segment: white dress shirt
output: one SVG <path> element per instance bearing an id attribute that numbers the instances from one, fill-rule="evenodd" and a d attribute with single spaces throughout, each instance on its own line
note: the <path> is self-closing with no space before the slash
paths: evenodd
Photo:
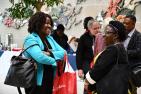
<path id="1" fill-rule="evenodd" d="M 127 39 L 123 42 L 125 49 L 127 49 L 129 42 L 132 36 L 135 31 L 135 27 L 127 36 Z"/>

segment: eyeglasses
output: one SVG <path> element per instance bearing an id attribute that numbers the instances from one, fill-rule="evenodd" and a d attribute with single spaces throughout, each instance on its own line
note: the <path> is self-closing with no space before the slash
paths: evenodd
<path id="1" fill-rule="evenodd" d="M 105 34 L 116 34 L 116 32 L 105 32 Z"/>
<path id="2" fill-rule="evenodd" d="M 116 34 L 116 32 L 105 32 L 104 37 L 114 35 L 112 34 Z"/>

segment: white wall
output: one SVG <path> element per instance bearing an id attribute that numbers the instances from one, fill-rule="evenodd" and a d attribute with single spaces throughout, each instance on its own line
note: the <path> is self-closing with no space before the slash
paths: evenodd
<path id="1" fill-rule="evenodd" d="M 26 24 L 23 28 L 19 29 L 13 29 L 15 28 L 5 26 L 3 23 L 0 23 L 0 31 L 1 39 L 2 43 L 4 43 L 6 38 L 6 34 L 11 33 L 13 34 L 14 43 L 17 43 L 18 45 L 18 47 L 22 47 L 24 37 L 28 34 L 27 31 L 27 26 Z M 0 7 L 0 12 L 3 12 L 5 8 L 9 8 L 11 6 L 11 2 L 10 4 L 9 0 L 0 0 L 0 4 L 1 8 Z"/>
<path id="2" fill-rule="evenodd" d="M 107 9 L 107 7 L 109 0 L 86 0 L 86 2 L 84 3 L 82 3 L 83 9 L 81 13 L 77 18 L 78 19 L 83 19 L 87 16 L 91 16 L 95 17 L 103 8 L 103 10 Z M 28 34 L 27 29 L 27 23 L 25 26 L 18 30 L 11 27 L 11 28 L 6 27 L 6 26 L 1 23 L 0 24 L 0 34 L 2 38 L 2 42 L 6 41 L 5 40 L 5 35 L 8 33 L 13 33 L 14 39 L 14 43 L 17 43 L 18 45 L 18 47 L 22 47 L 24 37 Z M 81 34 L 84 33 L 83 25 L 81 22 L 81 24 L 75 27 L 71 27 L 73 28 L 69 30 L 67 30 L 65 32 L 69 37 L 70 35 L 73 36 L 80 37 Z M 1 12 L 6 8 L 10 6 L 9 0 L 0 0 L 0 12 Z M 140 22 L 137 22 L 137 27 L 141 32 L 141 14 L 140 12 L 141 6 L 137 8 L 137 20 Z M 64 3 L 71 1 L 71 2 L 74 0 L 66 0 L 66 2 Z M 75 3 L 74 1 L 73 3 Z"/>
<path id="3" fill-rule="evenodd" d="M 98 13 L 102 11 L 100 10 L 105 10 L 106 6 L 107 8 L 108 2 L 105 0 L 87 0 L 86 2 L 82 3 L 82 7 L 83 7 L 82 11 L 80 15 L 78 15 L 79 17 L 77 18 L 82 19 L 83 19 L 88 16 L 92 16 L 93 17 L 97 16 Z M 83 28 L 83 22 L 78 26 L 74 27 L 70 30 L 66 31 L 66 34 L 69 35 L 73 36 L 80 37 L 81 34 L 85 32 Z"/>
<path id="4" fill-rule="evenodd" d="M 20 29 L 18 29 L 18 30 L 11 27 L 9 28 L 4 25 L 5 24 L 0 24 L 0 32 L 2 43 L 4 43 L 6 39 L 6 34 L 11 33 L 13 34 L 13 37 L 14 43 L 18 44 L 18 47 L 22 47 L 24 38 L 28 33 L 27 30 L 27 25 L 26 25 Z"/>

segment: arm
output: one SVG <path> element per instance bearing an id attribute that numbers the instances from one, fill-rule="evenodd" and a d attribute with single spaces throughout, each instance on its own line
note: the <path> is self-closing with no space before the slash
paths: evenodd
<path id="1" fill-rule="evenodd" d="M 84 47 L 83 41 L 84 42 L 82 37 L 81 36 L 78 44 L 78 47 L 76 53 L 76 63 L 78 70 L 78 75 L 80 78 L 84 78 L 83 65 L 83 61 L 84 63 L 83 58 L 84 50 L 83 46 Z"/>
<path id="2" fill-rule="evenodd" d="M 84 51 L 83 45 L 84 47 L 83 42 L 84 42 L 82 36 L 79 41 L 78 46 L 76 53 L 76 62 L 78 70 L 81 69 L 82 69 L 83 59 L 83 53 L 84 55 L 83 51 Z"/>
<path id="3" fill-rule="evenodd" d="M 49 40 L 48 38 L 50 45 L 51 43 L 52 49 L 51 51 L 56 61 L 57 60 L 62 60 L 64 56 L 64 55 L 66 52 L 54 39 L 50 36 Z"/>
<path id="4" fill-rule="evenodd" d="M 40 49 L 42 48 L 38 46 L 40 45 L 36 45 L 32 47 L 26 50 L 28 51 L 25 52 L 26 54 L 24 54 L 30 56 L 27 54 L 30 54 L 30 55 L 33 59 L 37 61 L 37 63 L 40 63 L 50 65 L 56 66 L 56 62 L 55 59 L 50 56 L 47 55 L 43 53 L 42 49 Z M 31 37 L 30 37 L 28 38 L 27 38 L 25 42 L 24 47 L 25 48 L 29 47 L 29 46 L 34 44 L 38 44 L 38 42 L 36 41 L 37 40 Z"/>

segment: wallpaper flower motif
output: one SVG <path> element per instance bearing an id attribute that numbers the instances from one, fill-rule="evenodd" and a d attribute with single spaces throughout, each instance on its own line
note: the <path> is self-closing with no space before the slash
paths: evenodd
<path id="1" fill-rule="evenodd" d="M 76 26 L 80 24 L 82 21 L 82 19 L 79 19 L 77 18 L 78 16 L 81 12 L 83 8 L 81 8 L 83 7 L 79 5 L 78 7 L 78 3 L 76 6 L 72 6 L 69 2 L 66 6 L 64 5 L 62 5 L 55 7 L 52 8 L 50 13 L 48 14 L 51 14 L 53 18 L 54 22 L 55 20 L 56 25 L 60 23 L 64 25 L 67 30 L 68 30 L 72 28 L 72 26 Z"/>
<path id="2" fill-rule="evenodd" d="M 18 29 L 22 27 L 27 23 L 28 19 L 13 19 L 10 15 L 9 11 L 8 11 L 6 8 L 4 12 L 0 14 L 0 22 L 4 24 L 6 26 L 10 28 L 11 27 L 16 28 L 14 29 Z"/>

